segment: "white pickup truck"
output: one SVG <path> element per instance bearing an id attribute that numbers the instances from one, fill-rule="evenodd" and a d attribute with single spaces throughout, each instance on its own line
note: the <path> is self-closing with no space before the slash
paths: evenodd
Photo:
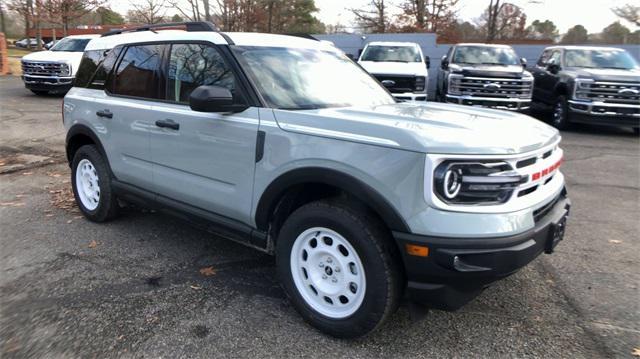
<path id="1" fill-rule="evenodd" d="M 402 100 L 427 101 L 428 71 L 431 62 L 428 56 L 424 56 L 418 44 L 409 42 L 371 42 L 366 45 L 357 62 L 386 87 L 395 98 Z"/>
<path id="2" fill-rule="evenodd" d="M 99 37 L 101 35 L 75 35 L 63 38 L 48 50 L 31 53 L 22 57 L 22 70 L 23 74 L 22 78 L 26 88 L 38 95 L 42 95 L 52 92 L 66 93 L 72 86 L 73 80 L 80 63 L 85 47 L 91 39 Z"/>

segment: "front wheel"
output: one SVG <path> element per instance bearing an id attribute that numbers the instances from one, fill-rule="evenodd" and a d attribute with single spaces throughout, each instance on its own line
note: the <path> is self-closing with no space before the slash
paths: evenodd
<path id="1" fill-rule="evenodd" d="M 305 205 L 294 212 L 284 223 L 276 244 L 277 270 L 284 289 L 293 305 L 306 321 L 327 334 L 340 338 L 353 338 L 367 334 L 376 328 L 397 309 L 402 290 L 400 270 L 395 248 L 388 232 L 373 216 L 342 201 L 319 201 Z"/>
<path id="2" fill-rule="evenodd" d="M 559 95 L 555 104 L 552 117 L 552 125 L 560 130 L 564 130 L 568 129 L 570 125 L 569 120 L 569 116 L 568 103 L 566 97 L 563 95 Z"/>

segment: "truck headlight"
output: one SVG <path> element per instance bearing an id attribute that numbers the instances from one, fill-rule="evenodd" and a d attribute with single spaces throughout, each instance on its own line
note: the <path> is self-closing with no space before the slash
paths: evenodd
<path id="1" fill-rule="evenodd" d="M 589 96 L 590 92 L 591 92 L 591 88 L 595 81 L 592 79 L 580 78 L 576 78 L 575 82 L 573 94 L 573 98 L 577 99 L 586 100 L 592 100 Z"/>
<path id="2" fill-rule="evenodd" d="M 450 94 L 457 95 L 461 93 L 460 87 L 463 76 L 462 75 L 454 74 L 450 74 L 448 77 L 448 87 L 447 92 Z"/>
<path id="3" fill-rule="evenodd" d="M 426 78 L 425 76 L 417 76 L 415 79 L 415 91 L 424 91 L 425 88 Z"/>
<path id="4" fill-rule="evenodd" d="M 508 163 L 500 161 L 466 161 L 451 160 L 442 162 L 434 171 L 433 182 L 434 191 L 440 200 L 450 204 L 475 205 L 486 205 L 506 202 L 510 197 L 516 187 L 527 180 L 527 176 L 523 176 L 516 172 Z"/>

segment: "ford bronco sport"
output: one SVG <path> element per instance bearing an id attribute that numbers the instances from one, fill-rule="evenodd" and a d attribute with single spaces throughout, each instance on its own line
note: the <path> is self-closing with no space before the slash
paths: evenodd
<path id="1" fill-rule="evenodd" d="M 572 123 L 582 123 L 613 126 L 629 126 L 638 134 L 640 126 L 640 66 L 632 56 L 623 49 L 603 47 L 569 46 L 554 46 L 544 50 L 532 72 L 535 78 L 533 97 L 535 104 L 553 108 L 552 124 L 559 129 L 565 129 Z"/>
<path id="2" fill-rule="evenodd" d="M 163 29 L 158 25 L 112 32 L 89 42 L 75 84 L 63 101 L 63 120 L 67 131 L 66 146 L 76 204 L 89 220 L 100 222 L 116 217 L 121 201 L 172 212 L 218 235 L 275 255 L 279 278 L 293 305 L 306 320 L 326 333 L 347 339 L 371 332 L 395 311 L 404 292 L 412 302 L 453 311 L 468 302 L 492 282 L 512 274 L 543 252 L 550 253 L 562 238 L 569 209 L 563 175 L 559 170 L 563 155 L 558 130 L 525 115 L 488 109 L 474 109 L 457 105 L 397 102 L 389 92 L 335 47 L 316 41 L 281 35 L 219 32 L 209 23 L 182 23 L 182 29 Z"/>
<path id="3" fill-rule="evenodd" d="M 442 57 L 440 67 L 438 71 L 436 89 L 436 101 L 467 105 L 488 107 L 506 110 L 521 111 L 523 112 L 529 110 L 532 96 L 533 78 L 530 72 L 525 69 L 526 59 L 518 59 L 514 50 L 509 45 L 483 44 L 458 44 L 451 47 L 446 55 Z"/>

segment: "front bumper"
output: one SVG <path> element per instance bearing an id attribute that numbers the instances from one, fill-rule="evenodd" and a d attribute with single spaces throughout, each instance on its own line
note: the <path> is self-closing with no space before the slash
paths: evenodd
<path id="1" fill-rule="evenodd" d="M 564 219 L 568 215 L 571 204 L 564 191 L 543 207 L 544 211 L 533 228 L 523 233 L 506 237 L 486 238 L 449 238 L 425 236 L 396 232 L 392 233 L 402 253 L 408 282 L 407 289 L 410 300 L 441 310 L 456 310 L 474 298 L 490 284 L 515 272 L 533 260 L 543 252 L 551 253 L 558 240 L 551 235 L 557 233 L 559 227 L 564 230 Z M 429 247 L 428 255 L 424 257 L 410 255 L 405 252 L 405 245 L 416 245 Z"/>
<path id="2" fill-rule="evenodd" d="M 392 93 L 392 94 L 396 99 L 406 101 L 425 101 L 427 100 L 427 96 L 426 92 L 418 93 L 411 92 L 407 92 L 405 93 Z"/>
<path id="3" fill-rule="evenodd" d="M 525 111 L 529 109 L 531 105 L 531 98 L 505 98 L 483 97 L 464 95 L 456 95 L 446 94 L 446 102 L 464 105 L 488 107 L 490 108 L 515 111 Z"/>
<path id="4" fill-rule="evenodd" d="M 599 125 L 640 127 L 640 105 L 630 104 L 625 104 L 607 103 L 598 101 L 594 102 L 575 100 L 569 100 L 570 121 L 575 122 L 595 124 Z"/>
<path id="5" fill-rule="evenodd" d="M 21 76 L 23 80 L 27 89 L 35 90 L 52 91 L 68 91 L 73 85 L 73 77 L 58 77 L 44 76 L 26 75 Z"/>

